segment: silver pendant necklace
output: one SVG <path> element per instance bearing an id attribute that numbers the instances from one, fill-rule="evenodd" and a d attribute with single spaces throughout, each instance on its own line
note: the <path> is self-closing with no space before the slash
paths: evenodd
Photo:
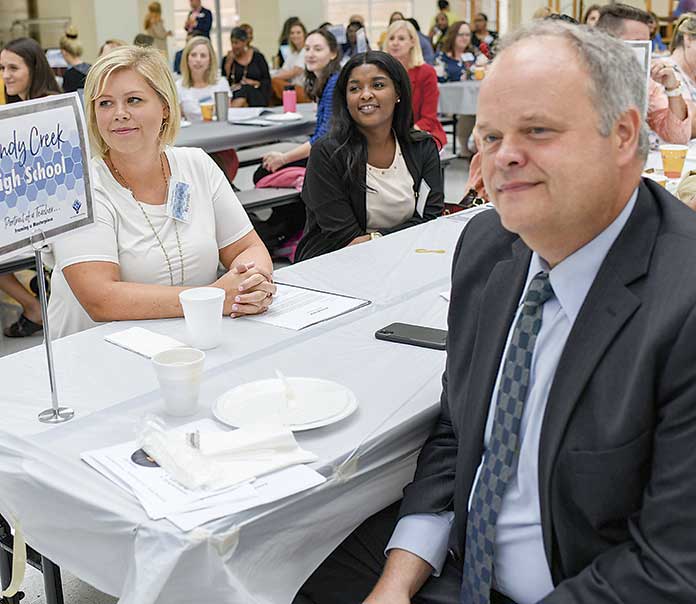
<path id="1" fill-rule="evenodd" d="M 115 166 L 109 154 L 107 165 L 117 179 L 131 194 L 141 211 L 152 231 L 164 255 L 168 268 L 170 279 L 170 285 L 174 286 L 174 280 L 172 263 L 169 255 L 149 216 L 145 210 L 142 203 L 135 198 L 133 191 L 128 182 Z M 184 286 L 184 263 L 182 247 L 176 219 L 173 219 L 179 257 L 181 278 L 180 285 Z M 164 166 L 163 152 L 160 155 L 160 163 L 162 175 L 165 187 L 165 191 L 168 191 L 169 183 Z"/>

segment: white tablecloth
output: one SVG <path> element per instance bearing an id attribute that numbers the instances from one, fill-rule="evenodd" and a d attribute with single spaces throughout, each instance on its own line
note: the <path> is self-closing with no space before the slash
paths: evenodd
<path id="1" fill-rule="evenodd" d="M 104 342 L 103 335 L 130 324 L 106 325 L 63 339 L 54 345 L 61 402 L 75 406 L 76 419 L 51 428 L 37 422 L 36 414 L 49 404 L 44 354 L 40 346 L 0 360 L 0 415 L 0 514 L 20 518 L 29 543 L 56 563 L 105 592 L 119 596 L 122 604 L 189 604 L 193 602 L 286 604 L 320 561 L 365 518 L 399 498 L 403 487 L 411 478 L 417 452 L 436 416 L 445 353 L 375 340 L 373 333 L 394 320 L 444 328 L 448 305 L 438 294 L 448 289 L 452 253 L 464 224 L 461 213 L 456 219 L 449 217 L 277 271 L 276 280 L 365 297 L 374 302 L 368 307 L 297 333 L 243 320 L 224 319 L 225 343 L 209 354 L 201 394 L 202 408 L 196 419 L 210 416 L 209 406 L 221 393 L 243 382 L 272 376 L 276 367 L 291 376 L 313 376 L 339 381 L 355 391 L 361 406 L 353 416 L 333 426 L 298 434 L 299 444 L 321 458 L 314 467 L 330 479 L 323 486 L 271 505 L 211 522 L 185 534 L 166 521 L 150 521 L 136 500 L 80 461 L 80 452 L 132 439 L 139 419 L 146 413 L 160 411 L 162 404 L 149 361 Z M 183 320 L 146 322 L 148 328 L 183 338 Z M 415 253 L 417 249 L 444 249 L 445 253 Z"/>
<path id="2" fill-rule="evenodd" d="M 447 114 L 476 115 L 478 99 L 481 82 L 474 80 L 442 83 L 438 85 L 440 94 L 438 112 Z"/>

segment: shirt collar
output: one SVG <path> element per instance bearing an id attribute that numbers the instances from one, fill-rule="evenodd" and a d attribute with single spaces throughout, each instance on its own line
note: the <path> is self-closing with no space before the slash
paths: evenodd
<path id="1" fill-rule="evenodd" d="M 533 252 L 524 289 L 523 298 L 534 276 L 541 271 L 548 271 L 551 284 L 555 295 L 566 315 L 572 324 L 575 320 L 609 250 L 620 233 L 634 208 L 638 194 L 638 189 L 636 188 L 623 209 L 614 221 L 592 240 L 577 250 L 549 271 L 549 267 L 546 261 L 539 256 L 537 252 Z"/>

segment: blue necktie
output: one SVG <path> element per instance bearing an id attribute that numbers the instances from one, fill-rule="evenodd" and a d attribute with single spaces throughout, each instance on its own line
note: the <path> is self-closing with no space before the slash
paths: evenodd
<path id="1" fill-rule="evenodd" d="M 529 385 L 532 357 L 537 336 L 541 327 L 543 305 L 553 294 L 548 273 L 540 272 L 532 280 L 529 286 L 507 350 L 497 398 L 491 435 L 485 452 L 479 477 L 474 489 L 467 521 L 461 604 L 489 604 L 492 579 L 496 524 L 501 508 L 504 492 L 515 473 L 519 451 L 519 436 L 522 416 Z"/>

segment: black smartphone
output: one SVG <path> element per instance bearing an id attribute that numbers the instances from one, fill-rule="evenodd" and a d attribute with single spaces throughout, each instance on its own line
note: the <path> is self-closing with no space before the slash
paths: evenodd
<path id="1" fill-rule="evenodd" d="M 441 350 L 446 350 L 446 345 L 447 331 L 439 329 L 403 323 L 393 323 L 375 332 L 375 337 L 378 339 L 417 346 Z"/>

